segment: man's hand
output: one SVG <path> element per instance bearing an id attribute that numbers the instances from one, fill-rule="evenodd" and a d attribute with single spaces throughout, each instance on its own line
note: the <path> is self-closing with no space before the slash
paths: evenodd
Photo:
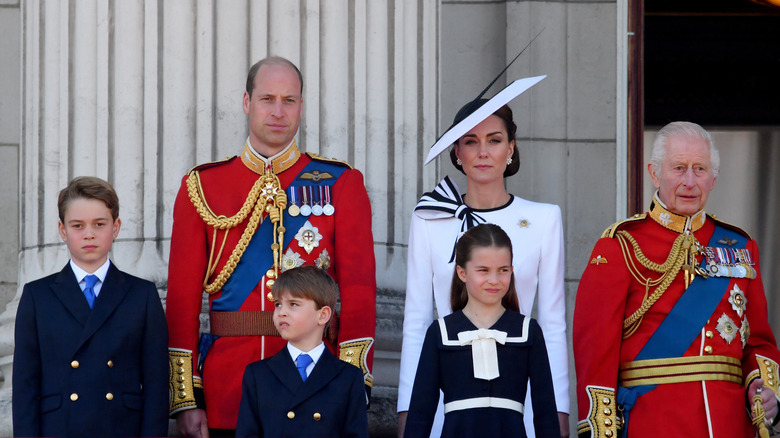
<path id="1" fill-rule="evenodd" d="M 765 418 L 770 424 L 774 422 L 774 420 L 778 413 L 778 402 L 773 391 L 768 387 L 764 386 L 764 381 L 761 379 L 756 379 L 748 386 L 748 401 L 752 404 L 753 398 L 761 389 L 760 394 L 765 414 Z"/>
<path id="2" fill-rule="evenodd" d="M 566 413 L 558 412 L 558 417 L 560 429 L 561 438 L 569 438 L 570 434 L 569 429 L 569 415 Z"/>
<path id="3" fill-rule="evenodd" d="M 398 430 L 397 434 L 398 438 L 403 438 L 406 422 L 408 411 L 403 411 L 398 413 Z"/>
<path id="4" fill-rule="evenodd" d="M 181 437 L 194 438 L 208 438 L 209 436 L 205 409 L 191 409 L 182 412 L 176 417 L 176 421 L 178 432 Z"/>

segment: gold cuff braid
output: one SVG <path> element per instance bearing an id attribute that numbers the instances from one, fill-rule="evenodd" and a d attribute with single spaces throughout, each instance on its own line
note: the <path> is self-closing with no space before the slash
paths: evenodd
<path id="1" fill-rule="evenodd" d="M 194 387 L 202 388 L 202 386 L 200 378 L 193 376 L 192 362 L 192 352 L 188 350 L 169 348 L 169 385 L 170 397 L 169 414 L 172 415 L 179 411 L 194 408 L 197 406 L 194 393 Z"/>
<path id="2" fill-rule="evenodd" d="M 758 366 L 758 370 L 755 370 L 750 373 L 745 381 L 745 385 L 748 386 L 755 378 L 760 378 L 764 381 L 764 385 L 772 389 L 775 393 L 776 397 L 780 395 L 780 380 L 778 374 L 778 363 L 771 359 L 762 355 L 756 354 L 756 361 Z"/>
<path id="3" fill-rule="evenodd" d="M 622 430 L 622 422 L 617 416 L 617 407 L 614 390 L 606 387 L 588 386 L 586 388 L 590 402 L 590 411 L 587 419 L 580 422 L 578 426 L 578 435 L 583 434 L 594 438 L 601 437 L 611 438 L 619 436 L 619 430 Z M 587 434 L 588 430 L 592 433 Z"/>
<path id="4" fill-rule="evenodd" d="M 362 370 L 364 375 L 364 381 L 367 386 L 373 387 L 373 378 L 367 364 L 367 356 L 374 341 L 373 338 L 362 338 L 339 343 L 339 359 L 356 366 Z"/>

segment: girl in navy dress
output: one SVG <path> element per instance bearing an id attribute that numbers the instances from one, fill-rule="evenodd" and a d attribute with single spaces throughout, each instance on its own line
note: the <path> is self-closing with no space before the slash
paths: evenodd
<path id="1" fill-rule="evenodd" d="M 429 437 L 441 389 L 443 393 L 445 415 L 442 437 L 477 436 L 526 437 L 523 421 L 524 403 L 529 380 L 531 386 L 536 436 L 540 438 L 558 438 L 560 434 L 549 363 L 542 331 L 535 320 L 518 312 L 517 294 L 506 292 L 514 289 L 511 240 L 499 226 L 484 223 L 467 231 L 459 240 L 456 247 L 456 266 L 451 289 L 452 314 L 433 322 L 427 331 L 414 383 L 404 437 Z"/>

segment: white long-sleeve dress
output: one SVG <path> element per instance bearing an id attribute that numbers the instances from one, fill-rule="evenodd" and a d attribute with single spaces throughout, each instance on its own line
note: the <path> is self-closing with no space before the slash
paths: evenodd
<path id="1" fill-rule="evenodd" d="M 551 369 L 556 403 L 558 412 L 569 413 L 568 353 L 566 335 L 566 320 L 564 286 L 564 249 L 561 213 L 557 205 L 533 202 L 514 196 L 504 206 L 487 210 L 469 209 L 463 204 L 456 185 L 446 177 L 433 192 L 424 195 L 412 216 L 407 261 L 407 282 L 398 396 L 398 412 L 408 410 L 417 367 L 426 331 L 435 317 L 443 317 L 452 313 L 450 306 L 450 291 L 455 265 L 452 255 L 455 242 L 469 226 L 484 222 L 498 225 L 509 235 L 513 246 L 513 269 L 521 314 L 530 315 L 537 299 L 537 319 L 543 331 Z M 525 423 L 529 436 L 533 436 L 533 422 L 530 402 L 526 404 Z M 441 408 L 431 436 L 439 436 L 444 417 Z"/>

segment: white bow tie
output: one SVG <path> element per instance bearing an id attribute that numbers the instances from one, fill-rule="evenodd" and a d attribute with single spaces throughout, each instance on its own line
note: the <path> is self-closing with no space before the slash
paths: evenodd
<path id="1" fill-rule="evenodd" d="M 507 337 L 507 333 L 502 331 L 484 328 L 475 330 L 458 333 L 458 340 L 461 346 L 471 345 L 474 373 L 474 377 L 479 379 L 490 380 L 499 377 L 496 341 L 503 345 Z"/>

